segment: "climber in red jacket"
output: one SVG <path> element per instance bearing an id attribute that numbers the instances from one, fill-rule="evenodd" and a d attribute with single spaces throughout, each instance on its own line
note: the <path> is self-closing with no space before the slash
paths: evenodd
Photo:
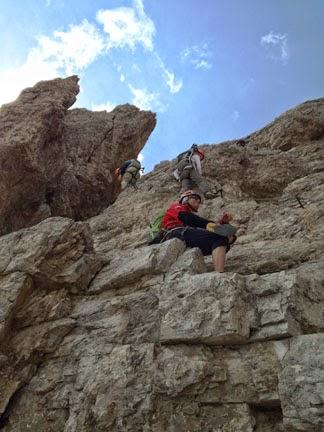
<path id="1" fill-rule="evenodd" d="M 225 254 L 236 239 L 235 233 L 237 229 L 229 223 L 232 218 L 231 214 L 225 213 L 218 224 L 203 218 L 196 214 L 201 203 L 201 196 L 196 192 L 192 190 L 188 190 L 181 195 L 179 201 L 172 203 L 165 213 L 162 222 L 163 229 L 167 231 L 163 241 L 173 238 L 178 238 L 184 241 L 188 247 L 198 247 L 204 255 L 212 255 L 215 272 L 224 272 L 225 260 Z"/>

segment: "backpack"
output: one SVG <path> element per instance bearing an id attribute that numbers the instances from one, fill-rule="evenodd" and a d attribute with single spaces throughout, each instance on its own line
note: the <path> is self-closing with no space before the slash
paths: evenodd
<path id="1" fill-rule="evenodd" d="M 139 171 L 141 169 L 141 165 L 139 161 L 135 159 L 131 159 L 124 162 L 123 163 L 120 168 L 120 172 L 122 176 L 124 175 L 127 169 L 127 168 L 132 167 Z"/>
<path id="2" fill-rule="evenodd" d="M 165 209 L 161 210 L 160 211 L 150 223 L 149 226 L 149 236 L 151 240 L 150 243 L 155 240 L 162 239 L 163 235 L 162 222 L 165 212 Z M 161 241 L 156 241 L 159 242 Z"/>
<path id="3" fill-rule="evenodd" d="M 121 166 L 120 167 L 120 174 L 123 176 L 125 174 L 126 170 L 129 166 L 131 164 L 131 160 L 126 160 L 128 161 L 123 162 Z"/>
<path id="4" fill-rule="evenodd" d="M 190 151 L 192 150 L 188 150 L 186 151 L 185 151 L 181 153 L 177 156 L 176 161 L 178 163 L 182 160 L 187 157 L 189 158 L 190 157 L 192 152 Z"/>
<path id="5" fill-rule="evenodd" d="M 178 155 L 176 159 L 177 163 L 177 164 L 182 160 L 186 158 L 188 159 L 188 163 L 189 161 L 190 163 L 191 157 L 195 151 L 198 151 L 198 146 L 197 144 L 193 144 L 190 149 L 183 152 Z"/>

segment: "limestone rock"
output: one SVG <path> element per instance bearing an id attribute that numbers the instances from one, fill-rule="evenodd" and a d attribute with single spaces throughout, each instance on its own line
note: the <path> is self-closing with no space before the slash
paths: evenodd
<path id="1" fill-rule="evenodd" d="M 32 282 L 31 278 L 27 274 L 16 272 L 2 277 L 0 281 L 1 290 L 0 309 L 0 342 L 5 337 L 6 331 L 11 322 L 12 318 L 15 314 L 15 309 L 19 308 L 25 301 L 27 296 L 31 294 L 32 288 Z"/>
<path id="2" fill-rule="evenodd" d="M 62 319 L 70 315 L 73 305 L 73 299 L 68 289 L 60 289 L 57 291 L 50 291 L 50 292 L 37 288 L 32 291 L 25 300 L 22 306 L 15 311 L 14 316 L 14 321 L 13 323 L 15 328 L 23 328 L 38 324 Z"/>
<path id="3" fill-rule="evenodd" d="M 118 106 L 110 113 L 76 109 L 68 111 L 75 101 L 79 91 L 78 77 L 73 76 L 68 78 L 40 82 L 31 88 L 24 90 L 16 101 L 3 106 L 0 110 L 0 196 L 0 233 L 7 233 L 24 227 L 33 225 L 50 216 L 65 216 L 79 220 L 96 215 L 116 198 L 119 186 L 113 175 L 114 169 L 125 160 L 137 156 L 155 126 L 155 115 L 150 112 L 144 112 L 131 105 Z"/>
<path id="4" fill-rule="evenodd" d="M 108 430 L 131 431 L 149 430 L 147 426 L 149 415 L 152 408 L 151 389 L 151 372 L 153 357 L 153 344 L 133 345 L 111 345 L 106 343 L 101 356 L 90 350 L 80 358 L 73 351 L 69 351 L 69 357 L 46 362 L 27 386 L 27 392 L 21 393 L 17 399 L 17 412 L 10 416 L 5 430 L 44 430 L 53 431 L 58 430 L 76 432 L 88 430 L 104 431 Z M 42 415 L 46 403 L 46 414 Z"/>
<path id="5" fill-rule="evenodd" d="M 0 238 L 0 273 L 9 274 L 15 272 L 24 272 L 29 274 L 38 285 L 49 290 L 59 287 L 64 287 L 77 291 L 85 289 L 93 276 L 101 266 L 101 262 L 96 256 L 93 250 L 90 234 L 86 224 L 63 218 L 50 218 L 37 225 L 28 229 L 9 234 Z"/>
<path id="6" fill-rule="evenodd" d="M 188 400 L 179 401 L 169 400 L 159 400 L 157 404 L 157 411 L 156 420 L 151 430 L 155 432 L 173 431 L 186 432 L 196 432 L 206 430 L 214 431 L 235 432 L 239 431 L 246 432 L 253 432 L 255 424 L 254 420 L 250 415 L 248 404 L 225 404 L 212 406 L 208 405 L 202 405 L 196 402 Z"/>
<path id="7" fill-rule="evenodd" d="M 241 316 L 241 311 L 246 309 L 247 296 L 245 292 L 244 281 L 237 276 L 225 276 L 215 273 L 186 277 L 179 281 L 165 285 L 161 288 L 159 306 L 161 317 L 161 332 L 160 336 L 161 342 L 183 342 L 213 344 L 233 344 L 245 342 L 249 336 L 249 322 Z"/>
<path id="8" fill-rule="evenodd" d="M 234 213 L 239 238 L 227 255 L 225 274 L 214 273 L 211 257 L 203 257 L 199 249 L 186 249 L 182 241 L 176 239 L 148 247 L 147 225 L 154 215 L 177 198 L 179 186 L 172 177 L 174 162 L 164 161 L 138 182 L 138 190 L 122 191 L 115 202 L 99 214 L 97 197 L 117 186 L 108 179 L 112 165 L 119 157 L 132 156 L 145 142 L 153 116 L 127 106 L 117 108 L 110 114 L 66 109 L 74 98 L 76 79 L 56 81 L 62 119 L 53 129 L 53 138 L 45 147 L 49 162 L 46 167 L 47 179 L 56 179 L 57 188 L 48 195 L 49 203 L 40 205 L 38 212 L 44 217 L 63 210 L 74 217 L 86 218 L 94 214 L 86 223 L 63 218 L 49 218 L 39 224 L 0 238 L 0 323 L 2 335 L 0 351 L 0 428 L 6 432 L 26 431 L 73 432 L 196 432 L 207 431 L 230 432 L 318 432 L 323 430 L 323 403 L 324 229 L 324 147 L 323 124 L 324 100 L 310 101 L 285 113 L 268 126 L 242 140 L 206 146 L 203 170 L 211 187 L 222 184 L 223 194 L 204 202 L 199 214 L 214 221 L 226 210 Z M 57 172 L 55 166 L 64 166 L 64 157 L 74 166 Z M 35 172 L 43 172 L 41 159 L 35 166 Z M 64 194 L 67 188 L 74 194 L 69 202 Z M 79 196 L 75 180 L 83 184 Z M 102 200 L 104 208 L 111 201 Z M 80 144 L 75 146 L 74 135 Z"/>
<path id="9" fill-rule="evenodd" d="M 88 290 L 89 293 L 99 293 L 108 289 L 118 288 L 136 283 L 144 276 L 166 272 L 177 259 L 184 250 L 185 246 L 183 242 L 177 239 L 173 239 L 164 243 L 160 246 L 155 246 L 138 249 L 135 253 L 131 251 L 120 254 L 107 265 L 100 272 L 93 281 Z"/>
<path id="10" fill-rule="evenodd" d="M 26 361 L 33 358 L 32 357 L 36 352 L 36 355 L 41 353 L 42 355 L 53 352 L 57 349 L 64 338 L 75 326 L 76 324 L 75 320 L 68 318 L 64 318 L 62 319 L 25 328 L 20 330 L 12 339 L 11 343 L 13 347 L 13 351 L 18 359 L 20 360 Z"/>
<path id="11" fill-rule="evenodd" d="M 180 277 L 186 273 L 192 274 L 197 274 L 206 273 L 207 271 L 206 262 L 205 264 L 204 258 L 201 252 L 197 247 L 192 249 L 187 249 L 174 263 L 170 270 L 173 274 L 178 272 Z"/>
<path id="12" fill-rule="evenodd" d="M 315 141 L 324 137 L 324 128 L 323 124 L 324 114 L 324 105 L 323 107 L 324 98 L 312 101 L 308 101 L 286 112 L 277 118 L 264 129 L 251 135 L 249 138 L 253 143 L 257 143 L 258 147 L 268 147 L 281 150 L 286 151 L 305 142 Z"/>
<path id="13" fill-rule="evenodd" d="M 324 351 L 324 334 L 313 334 L 311 335 L 305 335 L 292 338 L 289 352 L 284 360 L 284 366 L 282 371 L 279 376 L 279 388 L 283 411 L 284 421 L 288 431 L 321 432 L 324 427 L 324 365 L 323 361 Z"/>
<path id="14" fill-rule="evenodd" d="M 92 297 L 77 304 L 75 308 L 71 313 L 71 317 L 77 320 L 78 326 L 83 331 L 88 331 L 92 333 L 95 338 L 103 338 L 106 343 L 128 344 L 149 343 L 159 342 L 159 330 L 158 299 L 153 293 L 141 291 L 128 295 L 107 300 L 99 300 Z"/>
<path id="15" fill-rule="evenodd" d="M 281 369 L 281 361 L 289 349 L 288 341 L 276 341 L 259 343 L 231 348 L 208 347 L 199 345 L 176 345 L 162 346 L 158 351 L 155 367 L 155 390 L 158 394 L 171 397 L 194 397 L 196 401 L 207 404 L 228 403 L 243 403 L 247 401 L 251 404 L 263 406 L 280 405 L 278 390 L 278 374 Z"/>
<path id="16" fill-rule="evenodd" d="M 254 340 L 292 336 L 312 331 L 324 331 L 323 315 L 324 317 L 324 295 L 323 291 L 324 275 L 324 265 L 321 260 L 320 262 L 311 264 L 305 264 L 294 270 L 260 276 L 254 275 L 247 277 L 247 287 L 255 299 L 257 321 L 254 325 L 254 330 L 251 338 Z"/>

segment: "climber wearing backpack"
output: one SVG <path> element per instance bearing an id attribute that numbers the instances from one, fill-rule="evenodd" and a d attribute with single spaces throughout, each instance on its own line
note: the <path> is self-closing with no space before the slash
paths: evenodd
<path id="1" fill-rule="evenodd" d="M 181 182 L 181 192 L 191 189 L 195 188 L 199 188 L 206 198 L 209 199 L 214 198 L 218 193 L 211 192 L 207 183 L 202 174 L 201 162 L 205 156 L 203 150 L 199 148 L 196 144 L 193 144 L 189 150 L 178 155 L 177 160 L 177 166 L 174 172 L 174 176 Z M 217 189 L 221 190 L 221 186 Z"/>
<path id="2" fill-rule="evenodd" d="M 121 189 L 124 190 L 128 185 L 132 185 L 135 189 L 137 187 L 136 184 L 137 181 L 140 177 L 141 164 L 138 160 L 134 159 L 132 159 L 124 162 L 120 167 L 115 170 L 115 174 L 121 182 Z"/>
<path id="3" fill-rule="evenodd" d="M 163 241 L 173 238 L 178 238 L 184 241 L 188 247 L 197 247 L 202 251 L 203 255 L 212 255 L 215 272 L 224 272 L 225 260 L 225 255 L 236 239 L 235 233 L 237 228 L 228 223 L 232 220 L 233 216 L 225 212 L 220 220 L 216 223 L 201 217 L 196 214 L 202 201 L 200 194 L 193 190 L 189 190 L 181 194 L 179 201 L 172 203 L 165 213 L 162 222 L 162 226 L 166 233 L 164 237 Z"/>

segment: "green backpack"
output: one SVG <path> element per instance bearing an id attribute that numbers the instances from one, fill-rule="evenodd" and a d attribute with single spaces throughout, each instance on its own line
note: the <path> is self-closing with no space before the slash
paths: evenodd
<path id="1" fill-rule="evenodd" d="M 164 208 L 163 210 L 160 210 L 160 211 L 150 223 L 149 226 L 149 236 L 151 240 L 153 240 L 161 235 L 162 231 L 162 222 L 165 212 Z"/>

